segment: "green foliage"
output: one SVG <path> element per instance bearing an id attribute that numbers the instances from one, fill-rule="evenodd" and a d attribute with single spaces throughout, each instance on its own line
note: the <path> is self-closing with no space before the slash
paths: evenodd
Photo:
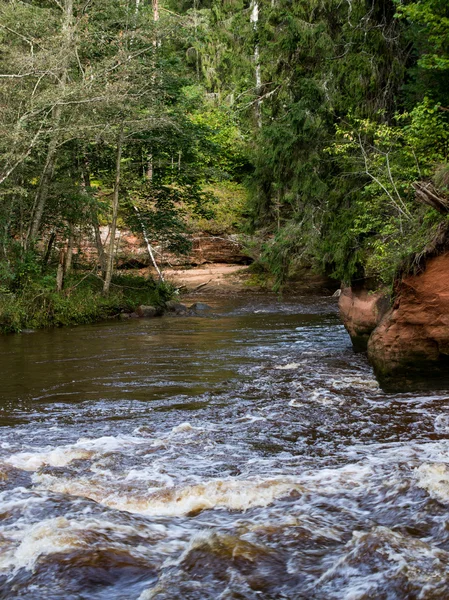
<path id="1" fill-rule="evenodd" d="M 122 311 L 133 311 L 141 304 L 154 306 L 162 308 L 168 300 L 173 297 L 174 287 L 165 283 L 155 284 L 151 279 L 130 275 L 116 275 L 112 281 L 112 291 L 106 298 L 102 294 L 102 282 L 94 275 L 87 277 L 76 275 L 67 282 L 64 292 L 59 293 L 55 291 L 55 276 L 32 279 L 19 292 L 11 293 L 4 289 L 0 289 L 0 329 L 3 333 L 16 332 L 27 329 L 85 324 L 116 316 Z"/>
<path id="2" fill-rule="evenodd" d="M 192 122 L 205 130 L 205 139 L 209 143 L 209 147 L 216 148 L 215 154 L 205 153 L 203 149 L 199 149 L 198 160 L 207 169 L 205 176 L 206 181 L 217 181 L 229 179 L 238 180 L 248 169 L 248 154 L 246 141 L 240 128 L 233 117 L 232 112 L 224 107 L 206 107 L 194 113 L 191 117 Z"/>
<path id="3" fill-rule="evenodd" d="M 412 25 L 419 27 L 418 32 L 422 46 L 422 52 L 417 63 L 425 69 L 444 71 L 449 70 L 449 7 L 446 0 L 421 0 L 417 2 L 404 3 L 400 0 L 396 0 L 397 4 L 397 13 L 399 17 L 407 18 Z"/>
<path id="4" fill-rule="evenodd" d="M 409 113 L 401 112 L 391 124 L 383 122 L 380 114 L 378 120 L 349 118 L 336 126 L 336 140 L 328 150 L 341 170 L 357 192 L 353 193 L 349 206 L 341 208 L 335 220 L 329 220 L 325 231 L 332 243 L 323 242 L 328 257 L 332 245 L 341 253 L 328 261 L 334 266 L 336 276 L 348 281 L 355 276 L 377 277 L 387 282 L 392 280 L 396 271 L 408 255 L 420 252 L 433 236 L 435 228 L 444 218 L 431 208 L 426 208 L 416 202 L 412 183 L 424 177 L 430 177 L 438 164 L 447 160 L 449 133 L 444 115 L 430 99 L 426 98 Z M 345 244 L 337 243 L 343 229 Z"/>
<path id="5" fill-rule="evenodd" d="M 264 80 L 270 82 L 262 110 L 262 129 L 258 131 L 253 153 L 255 169 L 251 184 L 251 210 L 253 229 L 271 240 L 262 247 L 261 263 L 274 275 L 278 286 L 284 282 L 296 261 L 315 265 L 328 274 L 347 281 L 369 275 L 390 283 L 409 257 L 420 253 L 431 240 L 444 217 L 428 206 L 421 205 L 415 200 L 414 182 L 435 177 L 435 183 L 445 190 L 442 164 L 448 160 L 448 115 L 449 89 L 444 75 L 448 53 L 448 4 L 442 0 L 415 2 L 388 1 L 369 5 L 360 0 L 346 4 L 332 1 L 287 3 L 281 0 L 275 3 L 260 2 L 259 41 Z"/>
<path id="6" fill-rule="evenodd" d="M 276 233 L 273 238 L 263 244 L 260 258 L 257 263 L 274 277 L 273 291 L 279 291 L 286 282 L 293 269 L 304 260 L 307 252 L 307 245 L 303 237 L 303 231 L 300 223 L 290 221 Z"/>
<path id="7" fill-rule="evenodd" d="M 191 214 L 189 220 L 190 226 L 193 230 L 210 233 L 214 235 L 238 233 L 242 233 L 247 219 L 247 201 L 248 195 L 247 188 L 242 184 L 232 181 L 223 181 L 207 185 L 203 188 L 205 192 L 210 194 L 210 202 L 205 204 L 206 208 L 210 207 L 210 213 L 205 216 L 198 216 Z"/>
<path id="8" fill-rule="evenodd" d="M 408 255 L 420 252 L 445 218 L 415 200 L 414 183 L 432 180 L 440 194 L 448 194 L 449 96 L 449 8 L 446 0 L 384 0 L 378 2 L 327 0 L 258 0 L 258 23 L 250 19 L 252 4 L 241 0 L 160 1 L 160 18 L 155 22 L 152 4 L 132 0 L 81 2 L 23 2 L 11 0 L 0 7 L 0 68 L 4 76 L 0 80 L 0 286 L 6 313 L 16 301 L 18 314 L 39 314 L 46 323 L 70 322 L 71 310 L 78 320 L 113 311 L 121 303 L 138 301 L 112 287 L 111 304 L 95 296 L 100 282 L 87 280 L 85 313 L 76 296 L 84 284 L 74 288 L 73 294 L 54 296 L 54 267 L 43 256 L 50 240 L 59 253 L 69 248 L 69 241 L 111 221 L 114 189 L 119 191 L 119 221 L 171 252 L 186 253 L 189 249 L 188 233 L 198 228 L 215 233 L 249 230 L 259 236 L 260 266 L 272 273 L 279 288 L 298 265 L 311 264 L 343 280 L 370 275 L 390 282 Z M 120 180 L 117 184 L 116 158 L 119 131 L 123 131 Z"/>

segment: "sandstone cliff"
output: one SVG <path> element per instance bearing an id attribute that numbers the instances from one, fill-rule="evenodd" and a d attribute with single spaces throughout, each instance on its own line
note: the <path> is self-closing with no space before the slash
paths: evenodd
<path id="1" fill-rule="evenodd" d="M 393 306 L 386 314 L 377 328 L 373 331 L 368 344 L 368 356 L 383 386 L 387 388 L 421 387 L 430 383 L 435 387 L 446 387 L 449 383 L 449 252 L 428 260 L 423 273 L 406 277 L 399 283 Z"/>
<path id="2" fill-rule="evenodd" d="M 163 266 L 196 266 L 209 263 L 242 264 L 248 264 L 253 261 L 245 254 L 241 243 L 236 235 L 224 235 L 220 236 L 201 233 L 190 235 L 192 246 L 190 254 L 179 256 L 169 253 L 156 243 L 153 247 L 157 262 Z M 117 263 L 118 268 L 143 267 L 150 265 L 150 261 L 146 245 L 142 236 L 138 236 L 129 230 L 124 229 L 116 231 Z M 88 263 L 97 260 L 97 249 L 92 239 L 84 237 L 81 242 L 79 250 L 80 258 Z M 109 235 L 109 227 L 101 227 L 100 232 L 103 245 L 107 242 Z"/>
<path id="3" fill-rule="evenodd" d="M 370 290 L 370 286 L 360 285 L 359 286 L 343 287 L 340 295 L 339 304 L 340 313 L 343 323 L 349 334 L 355 351 L 359 352 L 367 350 L 367 345 L 371 334 L 380 322 L 383 316 L 389 308 L 389 296 L 383 291 Z"/>
<path id="4" fill-rule="evenodd" d="M 423 386 L 440 387 L 449 387 L 449 252 L 443 252 L 441 255 L 428 259 L 420 274 L 404 276 L 397 284 L 393 304 L 390 308 L 385 293 L 379 292 L 372 292 L 361 286 L 343 289 L 339 303 L 342 320 L 351 337 L 355 350 L 368 350 L 368 357 L 383 388 L 391 390 L 418 389 Z"/>

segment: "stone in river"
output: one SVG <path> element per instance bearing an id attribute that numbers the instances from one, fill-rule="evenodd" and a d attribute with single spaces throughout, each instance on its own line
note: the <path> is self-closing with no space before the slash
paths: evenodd
<path id="1" fill-rule="evenodd" d="M 149 318 L 154 317 L 158 315 L 158 311 L 156 308 L 152 306 L 140 305 L 136 310 L 137 315 L 142 318 Z"/>
<path id="2" fill-rule="evenodd" d="M 173 301 L 168 301 L 165 306 L 167 312 L 173 313 L 179 315 L 187 314 L 188 310 L 187 306 L 181 303 L 171 300 Z"/>
<path id="3" fill-rule="evenodd" d="M 197 302 L 191 305 L 189 310 L 194 313 L 207 313 L 211 311 L 212 309 L 208 304 L 201 302 Z"/>

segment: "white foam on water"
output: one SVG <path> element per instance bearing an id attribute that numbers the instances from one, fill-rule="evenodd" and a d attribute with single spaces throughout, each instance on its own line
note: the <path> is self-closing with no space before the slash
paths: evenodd
<path id="1" fill-rule="evenodd" d="M 75 444 L 31 452 L 16 453 L 5 459 L 4 462 L 19 469 L 27 471 L 36 471 L 44 466 L 62 467 L 66 466 L 75 460 L 92 459 L 95 455 L 115 452 L 141 444 L 146 443 L 146 441 L 132 436 L 104 436 L 96 439 L 84 438 L 80 438 Z"/>
<path id="2" fill-rule="evenodd" d="M 171 432 L 172 434 L 183 433 L 191 431 L 193 431 L 200 428 L 193 427 L 189 422 L 184 422 L 180 424 L 174 427 L 173 427 Z"/>
<path id="3" fill-rule="evenodd" d="M 306 487 L 308 492 L 316 492 L 322 494 L 329 494 L 333 495 L 346 491 L 354 491 L 358 494 L 361 488 L 365 489 L 371 484 L 374 473 L 372 466 L 368 464 L 358 463 L 354 463 L 338 468 L 324 468 L 319 470 L 309 471 L 302 474 L 300 478 L 301 483 Z"/>
<path id="4" fill-rule="evenodd" d="M 449 465 L 442 463 L 437 463 L 429 464 L 425 463 L 415 470 L 418 488 L 419 487 L 426 490 L 432 498 L 444 503 L 449 503 Z"/>
<path id="5" fill-rule="evenodd" d="M 293 399 L 289 401 L 288 405 L 292 407 L 296 407 L 298 408 L 306 406 L 306 404 L 296 399 Z"/>
<path id="6" fill-rule="evenodd" d="M 389 588 L 395 598 L 393 583 L 398 583 L 399 589 L 403 589 L 404 582 L 408 590 L 415 593 L 412 597 L 430 599 L 435 597 L 442 598 L 441 592 L 446 589 L 447 569 L 449 562 L 449 554 L 420 540 L 403 535 L 386 527 L 379 526 L 367 531 L 355 531 L 351 540 L 346 544 L 343 556 L 338 560 L 333 562 L 314 585 L 314 589 L 319 591 L 326 598 L 355 600 L 371 597 L 375 598 Z"/>
<path id="7" fill-rule="evenodd" d="M 340 400 L 340 398 L 330 393 L 324 389 L 318 389 L 320 390 L 315 390 L 309 395 L 309 399 L 314 403 L 325 405 L 331 405 Z"/>
<path id="8" fill-rule="evenodd" d="M 32 526 L 26 531 L 24 536 L 18 547 L 8 553 L 3 562 L 2 567 L 12 567 L 16 570 L 22 568 L 31 570 L 41 555 L 56 553 L 64 553 L 76 548 L 87 547 L 87 543 L 81 539 L 78 532 L 72 526 L 70 521 L 63 517 L 60 517 L 52 519 L 44 520 Z"/>
<path id="9" fill-rule="evenodd" d="M 264 421 L 268 420 L 264 417 L 257 415 L 253 415 L 249 413 L 245 415 L 235 420 L 237 421 L 234 422 L 244 422 L 253 423 L 259 421 Z"/>
<path id="10" fill-rule="evenodd" d="M 264 507 L 295 490 L 302 492 L 302 488 L 296 481 L 287 478 L 242 480 L 232 479 L 215 479 L 204 483 L 168 488 L 147 492 L 140 490 L 134 490 L 130 493 L 126 488 L 121 488 L 119 481 L 113 486 L 107 481 L 100 481 L 83 478 L 58 478 L 45 474 L 36 474 L 33 478 L 38 488 L 50 491 L 88 498 L 108 507 L 142 515 L 163 516 L 180 516 L 209 509 L 225 508 L 229 510 L 244 511 L 254 507 Z"/>
<path id="11" fill-rule="evenodd" d="M 301 363 L 295 363 L 290 363 L 288 364 L 275 366 L 275 369 L 278 370 L 295 370 L 301 367 Z"/>
<path id="12" fill-rule="evenodd" d="M 32 525 L 22 521 L 18 523 L 21 527 L 12 529 L 0 537 L 0 571 L 16 571 L 22 568 L 32 571 L 41 557 L 51 555 L 71 552 L 77 549 L 87 553 L 92 547 L 96 539 L 100 539 L 102 548 L 108 547 L 112 549 L 123 550 L 133 555 L 140 556 L 148 556 L 154 553 L 157 543 L 161 546 L 159 550 L 166 550 L 170 552 L 179 549 L 179 541 L 169 541 L 170 532 L 165 525 L 158 523 L 147 523 L 140 525 L 132 526 L 110 521 L 106 518 L 90 518 L 83 515 L 77 515 L 76 520 L 65 517 L 48 518 Z M 130 545 L 128 541 L 137 537 L 150 540 L 151 544 Z M 176 531 L 171 534 L 176 535 Z"/>
<path id="13" fill-rule="evenodd" d="M 5 462 L 19 469 L 27 471 L 35 471 L 46 465 L 56 467 L 61 467 L 66 466 L 75 460 L 88 459 L 93 456 L 93 452 L 86 449 L 71 447 L 69 446 L 52 449 L 44 452 L 26 452 L 14 454 L 5 460 Z"/>
<path id="14" fill-rule="evenodd" d="M 447 415 L 441 414 L 436 417 L 434 423 L 434 427 L 436 432 L 441 433 L 449 433 L 449 415 Z"/>
<path id="15" fill-rule="evenodd" d="M 366 374 L 366 375 L 362 377 L 358 376 L 342 376 L 337 379 L 332 378 L 327 380 L 329 387 L 339 390 L 353 389 L 362 390 L 367 389 L 371 391 L 380 389 L 378 382 L 370 374 Z"/>

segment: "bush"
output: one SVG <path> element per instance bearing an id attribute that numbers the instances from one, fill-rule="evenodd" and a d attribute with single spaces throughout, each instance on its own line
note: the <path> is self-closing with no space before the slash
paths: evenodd
<path id="1" fill-rule="evenodd" d="M 121 311 L 133 311 L 141 304 L 162 307 L 173 296 L 174 288 L 171 284 L 163 283 L 157 284 L 153 280 L 133 275 L 117 275 L 112 278 L 111 293 L 106 297 L 102 295 L 103 281 L 93 274 L 73 276 L 67 280 L 65 290 L 55 292 L 55 276 L 45 276 L 29 282 L 20 291 L 12 292 L 5 288 L 0 289 L 0 329 L 3 333 L 12 332 L 19 332 L 24 329 L 32 329 L 48 327 L 74 325 L 91 323 L 118 315 Z"/>

